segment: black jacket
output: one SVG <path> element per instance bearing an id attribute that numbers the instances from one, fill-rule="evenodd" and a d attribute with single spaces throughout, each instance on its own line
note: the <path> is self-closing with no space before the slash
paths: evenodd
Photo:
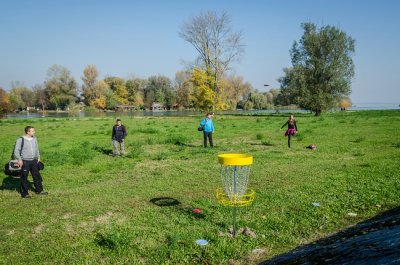
<path id="1" fill-rule="evenodd" d="M 121 126 L 114 125 L 113 127 L 112 134 L 112 138 L 113 140 L 122 141 L 127 135 L 127 133 L 125 128 L 122 124 Z"/>

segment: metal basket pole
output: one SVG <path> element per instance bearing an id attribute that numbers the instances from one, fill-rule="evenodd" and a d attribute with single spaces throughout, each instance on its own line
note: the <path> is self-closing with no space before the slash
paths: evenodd
<path id="1" fill-rule="evenodd" d="M 236 234 L 236 208 L 238 207 L 233 207 L 233 236 L 237 235 Z M 233 189 L 234 194 L 237 194 L 237 166 L 234 166 L 234 191 Z"/>

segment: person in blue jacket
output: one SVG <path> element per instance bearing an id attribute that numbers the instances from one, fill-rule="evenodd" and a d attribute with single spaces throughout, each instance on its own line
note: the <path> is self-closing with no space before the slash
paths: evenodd
<path id="1" fill-rule="evenodd" d="M 204 143 L 204 147 L 207 147 L 207 137 L 209 141 L 211 147 L 213 147 L 213 142 L 212 135 L 214 131 L 214 127 L 212 119 L 214 115 L 214 113 L 213 112 L 209 112 L 204 119 L 200 122 L 200 126 L 203 126 L 203 133 Z"/>

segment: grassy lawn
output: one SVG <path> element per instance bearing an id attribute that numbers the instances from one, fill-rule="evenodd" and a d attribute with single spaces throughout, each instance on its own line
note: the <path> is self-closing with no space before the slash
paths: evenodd
<path id="1" fill-rule="evenodd" d="M 13 144 L 26 125 L 33 125 L 36 129 L 42 157 L 46 167 L 42 173 L 44 187 L 49 196 L 32 195 L 32 199 L 20 199 L 19 182 L 2 174 L 2 187 L 0 191 L 0 264 L 228 264 L 252 264 L 337 231 L 400 205 L 400 111 L 361 111 L 354 112 L 324 114 L 321 118 L 306 114 L 296 115 L 299 132 L 289 149 L 280 127 L 287 119 L 287 115 L 245 116 L 216 116 L 214 120 L 216 131 L 214 135 L 215 148 L 202 148 L 202 133 L 196 131 L 200 117 L 162 118 L 122 117 L 129 134 L 126 140 L 128 155 L 123 158 L 111 157 L 111 129 L 114 122 L 113 118 L 0 120 L 1 141 L 0 146 L 0 157 L 3 164 L 8 160 Z M 214 190 L 220 186 L 220 166 L 216 160 L 219 153 L 251 153 L 254 157 L 249 184 L 257 193 L 253 204 L 238 211 L 238 227 L 250 227 L 258 237 L 253 238 L 242 235 L 232 238 L 220 236 L 220 232 L 227 232 L 232 224 L 232 209 L 223 207 L 216 202 Z M 180 204 L 161 207 L 153 203 L 157 198 L 171 197 Z M 210 244 L 202 247 L 195 244 L 196 239 L 206 239 Z M 192 214 L 193 207 L 203 209 L 203 215 L 199 217 Z M 317 150 L 305 149 L 308 144 L 317 144 Z M 313 207 L 312 202 L 319 202 L 321 207 Z M 253 254 L 253 249 L 263 249 Z"/>

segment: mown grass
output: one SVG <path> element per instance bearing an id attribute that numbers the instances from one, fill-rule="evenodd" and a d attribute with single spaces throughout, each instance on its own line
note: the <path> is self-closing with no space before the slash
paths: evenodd
<path id="1" fill-rule="evenodd" d="M 216 148 L 202 148 L 202 134 L 196 130 L 200 117 L 170 118 L 122 118 L 129 134 L 126 140 L 128 154 L 123 158 L 111 157 L 111 130 L 114 120 L 108 118 L 96 119 L 58 119 L 4 120 L 0 121 L 2 139 L 0 143 L 1 161 L 7 161 L 15 140 L 27 125 L 35 125 L 45 167 L 43 172 L 44 186 L 49 193 L 46 197 L 34 196 L 29 200 L 21 199 L 17 191 L 20 183 L 4 175 L 0 192 L 0 263 L 7 264 L 206 264 L 252 264 L 339 230 L 399 205 L 400 191 L 400 171 L 398 167 L 400 160 L 400 111 L 362 111 L 326 114 L 320 118 L 305 114 L 296 115 L 300 135 L 294 137 L 291 150 L 287 148 L 286 140 L 280 127 L 288 118 L 283 115 L 251 116 L 216 116 L 214 121 L 216 129 L 214 136 Z M 217 162 L 217 154 L 231 152 L 252 154 L 254 158 L 249 186 L 257 191 L 254 204 L 238 211 L 238 227 L 250 227 L 257 235 L 256 239 L 240 235 L 232 239 L 218 234 L 228 231 L 232 223 L 232 211 L 216 203 L 214 192 L 220 185 L 220 167 Z M 154 203 L 160 198 L 171 198 L 176 204 L 161 207 Z M 209 245 L 202 247 L 195 245 L 195 239 L 208 239 Z M 201 218 L 192 214 L 193 207 L 204 210 Z M 317 144 L 317 150 L 305 149 L 308 144 Z M 252 249 L 263 249 L 262 254 L 253 254 Z M 311 206 L 313 202 L 320 202 L 320 207 Z M 348 212 L 357 213 L 356 217 L 349 216 Z"/>

